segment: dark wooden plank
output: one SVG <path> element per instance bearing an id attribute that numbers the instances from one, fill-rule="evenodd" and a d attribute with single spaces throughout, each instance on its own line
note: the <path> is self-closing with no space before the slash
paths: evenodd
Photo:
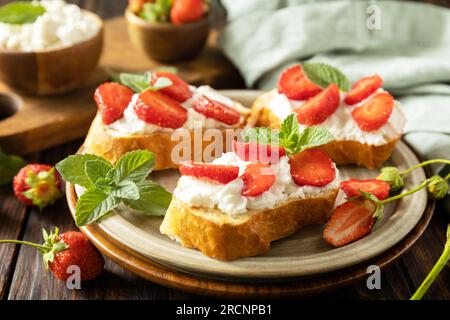
<path id="1" fill-rule="evenodd" d="M 41 256 L 35 249 L 21 246 L 14 273 L 8 299 L 189 299 L 194 297 L 185 293 L 161 287 L 141 279 L 110 261 L 106 261 L 106 271 L 100 278 L 88 283 L 82 283 L 82 290 L 69 290 L 64 282 L 59 281 L 44 269 Z M 23 239 L 32 242 L 42 242 L 41 233 L 42 228 L 50 229 L 57 225 L 63 231 L 76 230 L 64 197 L 53 206 L 47 208 L 42 212 L 31 208 Z M 75 153 L 81 143 L 80 142 L 65 145 L 44 153 L 41 161 L 45 163 L 54 164 L 68 155 Z M 5 266 L 6 271 L 11 266 Z M 7 212 L 14 212 L 13 209 Z"/>
<path id="2" fill-rule="evenodd" d="M 16 239 L 21 238 L 22 228 L 26 215 L 26 208 L 14 196 L 11 186 L 0 187 L 0 239 Z M 12 273 L 18 251 L 18 246 L 10 244 L 0 244 L 0 299 L 4 299 L 7 295 L 13 273 Z"/>

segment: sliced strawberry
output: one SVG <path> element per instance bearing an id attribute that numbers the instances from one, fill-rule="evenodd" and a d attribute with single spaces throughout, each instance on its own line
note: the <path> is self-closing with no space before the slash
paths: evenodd
<path id="1" fill-rule="evenodd" d="M 312 97 L 321 92 L 322 88 L 314 83 L 308 79 L 306 75 L 303 71 L 300 65 L 295 65 L 285 70 L 281 75 L 278 84 L 278 92 L 286 95 L 289 99 L 296 100 L 304 100 Z"/>
<path id="2" fill-rule="evenodd" d="M 376 209 L 376 205 L 373 201 L 364 199 L 353 199 L 355 200 L 350 200 L 337 207 L 332 214 L 323 232 L 323 237 L 326 242 L 336 247 L 342 246 L 359 239 L 369 234 L 371 231 L 375 221 L 373 216 Z"/>
<path id="3" fill-rule="evenodd" d="M 197 21 L 201 19 L 203 15 L 204 0 L 174 0 L 170 15 L 172 24 L 180 24 Z"/>
<path id="4" fill-rule="evenodd" d="M 172 73 L 168 72 L 154 72 L 153 75 L 152 84 L 156 83 L 157 78 L 164 77 L 172 81 L 172 85 L 164 88 L 159 91 L 165 94 L 175 100 L 181 103 L 185 102 L 188 99 L 192 97 L 192 93 L 189 88 L 189 85 L 182 79 L 176 75 Z"/>
<path id="5" fill-rule="evenodd" d="M 97 106 L 104 124 L 108 125 L 123 117 L 124 110 L 126 109 L 133 96 L 134 92 L 127 87 L 116 83 L 105 83 L 99 86 L 96 90 L 94 96 Z"/>
<path id="6" fill-rule="evenodd" d="M 332 161 L 326 153 L 319 149 L 308 149 L 291 157 L 289 161 L 290 165 L 290 171 L 294 182 L 300 186 L 307 185 L 321 187 L 330 183 L 336 178 L 336 171 Z"/>
<path id="7" fill-rule="evenodd" d="M 394 99 L 388 92 L 384 92 L 378 94 L 363 105 L 357 108 L 352 112 L 352 116 L 357 123 L 361 130 L 368 132 L 377 130 L 386 124 L 393 110 L 394 104 Z"/>
<path id="8" fill-rule="evenodd" d="M 309 126 L 317 125 L 323 122 L 330 116 L 334 113 L 339 106 L 340 102 L 339 87 L 335 84 L 331 84 L 325 89 L 320 93 L 310 99 L 297 109 L 296 110 L 297 116 L 299 123 Z"/>
<path id="9" fill-rule="evenodd" d="M 148 123 L 167 128 L 175 129 L 181 127 L 186 122 L 187 116 L 187 111 L 178 102 L 167 96 L 157 91 L 146 91 L 140 95 L 134 107 L 138 118 Z"/>
<path id="10" fill-rule="evenodd" d="M 194 110 L 204 115 L 208 118 L 211 118 L 229 125 L 234 125 L 240 122 L 241 116 L 239 112 L 234 109 L 223 104 L 217 101 L 215 101 L 205 96 L 203 96 L 194 102 L 193 106 Z"/>
<path id="11" fill-rule="evenodd" d="M 244 173 L 240 178 L 244 181 L 244 188 L 242 191 L 242 196 L 247 196 L 254 197 L 260 195 L 271 188 L 275 181 L 276 177 L 270 165 L 268 164 L 259 164 L 248 164 Z"/>
<path id="12" fill-rule="evenodd" d="M 359 196 L 361 195 L 359 191 L 370 193 L 377 197 L 379 200 L 383 200 L 387 198 L 389 194 L 390 190 L 390 185 L 386 182 L 381 180 L 373 179 L 360 180 L 354 179 L 349 179 L 351 180 L 341 182 L 340 187 L 345 193 L 348 198 Z"/>
<path id="13" fill-rule="evenodd" d="M 377 75 L 373 75 L 375 76 L 367 77 L 363 78 L 353 84 L 351 90 L 347 94 L 345 98 L 345 103 L 349 105 L 353 105 L 366 99 L 383 85 L 383 81 L 381 77 Z"/>
<path id="14" fill-rule="evenodd" d="M 285 156 L 285 149 L 282 147 L 263 144 L 258 144 L 254 142 L 245 143 L 237 141 L 233 141 L 232 148 L 235 153 L 243 160 L 252 162 L 269 163 L 276 163 L 281 157 Z"/>
<path id="15" fill-rule="evenodd" d="M 191 176 L 202 179 L 210 180 L 222 184 L 226 184 L 238 178 L 239 172 L 239 167 L 230 165 L 223 165 L 207 163 L 197 163 L 190 161 L 181 164 L 179 170 L 182 175 Z"/>

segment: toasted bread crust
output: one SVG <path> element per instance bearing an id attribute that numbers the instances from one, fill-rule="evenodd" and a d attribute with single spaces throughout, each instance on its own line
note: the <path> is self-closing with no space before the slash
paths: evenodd
<path id="1" fill-rule="evenodd" d="M 92 153 L 102 157 L 113 163 L 126 153 L 133 150 L 148 150 L 152 152 L 156 155 L 156 162 L 154 170 L 174 169 L 178 168 L 180 162 L 172 160 L 172 149 L 181 142 L 177 140 L 172 141 L 172 132 L 160 131 L 149 134 L 122 136 L 118 136 L 112 135 L 110 130 L 103 125 L 100 115 L 98 113 L 91 126 L 85 141 L 84 145 L 86 153 Z M 202 134 L 201 141 L 201 148 L 194 148 L 194 132 L 189 130 L 191 148 L 192 152 L 186 156 L 181 152 L 184 160 L 204 161 L 202 155 L 207 147 L 214 143 L 215 140 Z M 231 144 L 232 137 L 236 129 L 215 129 L 220 131 L 222 139 L 222 144 L 223 148 L 218 152 L 207 150 L 206 154 L 211 154 L 215 157 L 220 156 L 228 144 Z M 199 138 L 197 143 L 200 143 Z"/>
<path id="2" fill-rule="evenodd" d="M 350 140 L 336 140 L 320 147 L 322 149 L 327 152 L 333 161 L 338 165 L 355 164 L 372 169 L 381 166 L 391 155 L 400 136 L 398 136 L 389 141 L 388 143 L 380 145 L 372 145 Z M 261 127 L 280 128 L 281 124 L 280 120 L 270 109 L 266 107 L 266 103 L 272 96 L 276 94 L 276 91 L 270 91 L 257 99 L 252 107 L 251 114 L 247 122 L 248 125 L 254 127 Z"/>
<path id="3" fill-rule="evenodd" d="M 179 241 L 184 246 L 190 248 L 196 248 L 206 255 L 217 259 L 229 261 L 244 257 L 253 256 L 268 252 L 271 242 L 285 237 L 297 231 L 302 227 L 308 225 L 325 223 L 332 211 L 338 191 L 338 189 L 327 192 L 319 197 L 290 200 L 272 209 L 251 211 L 244 215 L 236 217 L 232 217 L 217 210 L 192 207 L 174 197 L 168 209 L 160 228 L 161 233 Z"/>

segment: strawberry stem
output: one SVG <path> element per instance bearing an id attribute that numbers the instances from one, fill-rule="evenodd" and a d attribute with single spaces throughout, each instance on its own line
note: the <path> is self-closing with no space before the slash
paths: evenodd
<path id="1" fill-rule="evenodd" d="M 430 178 L 424 181 L 419 185 L 412 189 L 407 191 L 408 192 L 402 193 L 397 195 L 386 199 L 380 202 L 383 204 L 391 202 L 402 198 L 412 194 L 426 187 L 430 180 Z"/>
<path id="2" fill-rule="evenodd" d="M 38 244 L 25 241 L 15 240 L 0 240 L 0 244 L 3 243 L 12 243 L 16 244 L 27 245 L 37 249 L 42 250 L 48 251 L 52 249 L 52 247 Z"/>
<path id="3" fill-rule="evenodd" d="M 400 173 L 403 176 L 420 167 L 422 167 L 431 164 L 438 163 L 442 163 L 450 165 L 450 160 L 442 159 L 435 159 L 431 160 L 428 160 L 413 166 L 410 168 Z"/>
<path id="4" fill-rule="evenodd" d="M 435 280 L 441 271 L 446 265 L 450 260 L 450 223 L 447 228 L 447 240 L 443 252 L 437 262 L 434 266 L 431 271 L 417 290 L 409 300 L 420 300 L 424 295 Z"/>

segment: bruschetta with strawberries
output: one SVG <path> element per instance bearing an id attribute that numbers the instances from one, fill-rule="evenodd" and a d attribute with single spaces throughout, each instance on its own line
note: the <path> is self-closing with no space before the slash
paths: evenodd
<path id="1" fill-rule="evenodd" d="M 178 168 L 179 162 L 197 158 L 202 159 L 205 148 L 212 143 L 218 143 L 209 136 L 204 136 L 202 130 L 207 129 L 217 129 L 220 133 L 223 148 L 213 148 L 212 158 L 220 156 L 226 144 L 227 136 L 231 139 L 235 130 L 243 127 L 249 114 L 249 110 L 241 105 L 208 86 L 195 87 L 190 85 L 175 74 L 170 72 L 149 72 L 144 75 L 122 74 L 118 77 L 118 82 L 110 82 L 100 85 L 95 92 L 94 97 L 98 107 L 98 113 L 91 126 L 84 145 L 86 151 L 103 157 L 113 163 L 126 153 L 133 150 L 144 149 L 153 152 L 156 156 L 156 163 L 155 170 Z M 187 140 L 188 150 L 174 150 L 175 146 L 179 146 L 183 139 Z M 194 129 L 200 130 L 200 141 L 194 141 Z"/>
<path id="2" fill-rule="evenodd" d="M 383 82 L 382 78 L 377 75 L 365 77 L 354 83 L 351 87 L 343 74 L 331 66 L 319 64 L 295 65 L 285 70 L 280 76 L 277 88 L 263 95 L 256 100 L 252 108 L 252 114 L 248 121 L 250 126 L 265 126 L 273 128 L 278 128 L 283 120 L 292 113 L 296 114 L 301 127 L 308 127 L 318 125 L 325 127 L 334 135 L 336 140 L 322 147 L 338 165 L 349 164 L 355 164 L 371 168 L 378 167 L 389 158 L 397 142 L 402 136 L 406 120 L 399 102 L 388 92 L 382 88 Z"/>
<path id="3" fill-rule="evenodd" d="M 181 175 L 164 219 L 160 227 L 160 232 L 190 248 L 196 248 L 206 255 L 221 260 L 233 260 L 238 258 L 259 255 L 268 251 L 271 242 L 290 235 L 306 225 L 325 223 L 333 209 L 339 186 L 339 174 L 338 169 L 326 153 L 316 147 L 333 139 L 323 128 L 313 128 L 300 133 L 295 118 L 289 117 L 279 132 L 262 128 L 245 130 L 242 141 L 234 141 L 232 151 L 224 154 L 211 163 L 184 162 L 179 169 Z"/>

